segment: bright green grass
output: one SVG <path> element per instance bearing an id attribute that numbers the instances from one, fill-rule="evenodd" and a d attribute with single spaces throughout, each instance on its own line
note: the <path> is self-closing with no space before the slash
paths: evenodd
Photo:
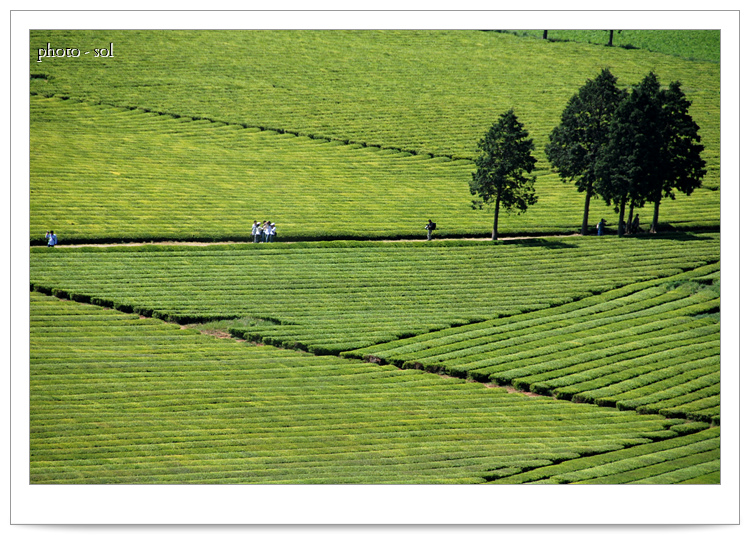
<path id="1" fill-rule="evenodd" d="M 255 218 L 273 218 L 279 225 L 281 238 L 348 236 L 401 237 L 419 235 L 427 216 L 438 221 L 438 231 L 452 235 L 489 233 L 490 215 L 470 212 L 468 185 L 471 162 L 445 162 L 427 155 L 473 158 L 477 141 L 499 115 L 512 106 L 536 142 L 539 202 L 522 217 L 501 217 L 501 232 L 573 232 L 579 228 L 583 201 L 571 185 L 563 186 L 549 168 L 542 150 L 569 99 L 586 80 L 608 66 L 626 87 L 639 81 L 654 65 L 663 84 L 679 79 L 692 103 L 691 112 L 701 128 L 709 172 L 700 191 L 662 204 L 661 222 L 676 227 L 719 226 L 719 65 L 690 61 L 651 53 L 571 43 L 550 43 L 491 32 L 335 32 L 221 32 L 211 31 L 31 32 L 31 93 L 72 97 L 67 108 L 35 100 L 31 115 L 31 240 L 37 240 L 51 227 L 64 239 L 238 239 Z M 52 42 L 88 49 L 105 40 L 115 42 L 115 58 L 53 58 L 37 62 L 37 48 Z M 242 125 L 302 134 L 277 136 L 256 153 L 255 137 Z M 612 209 L 595 200 L 589 220 L 614 219 Z M 651 207 L 641 210 L 641 224 L 649 224 Z M 325 139 L 355 143 L 331 148 Z M 391 154 L 369 153 L 379 147 L 396 150 Z M 168 115 L 136 113 L 134 106 Z M 364 144 L 368 158 L 352 155 Z M 407 155 L 417 151 L 425 161 Z"/>
<path id="2" fill-rule="evenodd" d="M 618 47 L 642 49 L 692 60 L 720 62 L 720 30 L 616 30 L 613 37 L 613 46 Z M 551 30 L 546 37 L 550 40 L 565 40 L 602 45 L 608 45 L 610 30 Z M 541 38 L 543 34 L 542 30 L 513 32 L 519 35 Z"/>
<path id="3" fill-rule="evenodd" d="M 488 235 L 492 225 L 489 212 L 472 210 L 468 182 L 475 167 L 468 161 L 421 157 L 401 152 L 360 147 L 232 125 L 178 119 L 140 111 L 36 97 L 30 99 L 33 122 L 31 144 L 31 240 L 41 241 L 47 230 L 55 230 L 61 243 L 95 241 L 181 239 L 226 240 L 249 240 L 252 221 L 271 219 L 277 224 L 278 240 L 323 239 L 350 237 L 424 237 L 424 225 L 429 217 L 440 224 L 435 237 Z M 499 227 L 500 233 L 571 233 L 579 230 L 582 201 L 574 189 L 548 174 L 541 174 L 537 189 L 541 201 L 523 216 L 502 214 Z M 691 196 L 664 202 L 660 221 L 678 227 L 718 224 L 719 195 L 703 188 Z M 592 203 L 591 222 L 609 216 L 610 210 L 601 201 Z M 643 225 L 650 219 L 644 210 Z"/>
<path id="4" fill-rule="evenodd" d="M 197 483 L 477 483 L 574 458 L 621 450 L 678 435 L 668 428 L 683 421 L 510 393 L 500 389 L 426 373 L 215 338 L 160 321 L 31 293 L 30 479 L 32 483 L 100 484 Z"/>

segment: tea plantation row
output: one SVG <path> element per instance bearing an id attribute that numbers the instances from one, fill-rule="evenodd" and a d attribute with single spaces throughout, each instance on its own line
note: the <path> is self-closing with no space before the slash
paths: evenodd
<path id="1" fill-rule="evenodd" d="M 660 463 L 667 452 L 674 471 L 660 470 L 649 482 L 677 481 L 688 466 L 705 473 L 706 456 L 681 454 L 687 444 L 706 441 L 700 426 L 679 420 L 539 397 L 533 398 L 434 374 L 213 338 L 153 319 L 31 293 L 31 385 L 31 483 L 479 483 L 529 473 L 529 480 L 543 479 L 534 470 L 584 459 L 584 467 L 605 453 L 620 462 L 632 456 L 635 463 Z M 554 477 L 582 480 L 580 463 L 554 472 Z M 699 446 L 699 450 L 717 455 L 719 451 Z M 709 473 L 712 482 L 718 482 L 716 473 Z"/>
<path id="2" fill-rule="evenodd" d="M 720 291 L 711 277 L 718 274 L 719 264 L 710 264 L 701 268 L 666 278 L 632 284 L 554 308 L 459 327 L 344 353 L 345 356 L 373 359 L 403 367 L 412 367 L 504 385 L 569 400 L 692 419 L 718 424 L 720 417 Z"/>
<path id="3" fill-rule="evenodd" d="M 222 326 L 250 339 L 320 353 L 337 353 L 445 328 L 562 305 L 637 282 L 672 276 L 720 260 L 717 234 L 637 239 L 571 237 L 552 240 L 522 240 L 515 242 L 441 242 L 393 243 L 337 242 L 317 244 L 265 244 L 188 248 L 158 246 L 66 249 L 32 248 L 30 280 L 33 288 L 48 293 L 184 323 L 236 319 Z"/>
<path id="4" fill-rule="evenodd" d="M 491 217 L 471 211 L 467 184 L 477 141 L 501 113 L 513 107 L 537 144 L 539 202 L 524 217 L 502 217 L 502 233 L 574 233 L 579 227 L 584 199 L 550 171 L 542 150 L 570 97 L 606 64 L 626 88 L 654 68 L 663 84 L 678 79 L 692 103 L 690 111 L 700 127 L 708 173 L 703 187 L 689 197 L 663 203 L 661 222 L 676 228 L 719 227 L 719 65 L 650 53 L 571 43 L 550 43 L 491 32 L 452 31 L 319 32 L 33 31 L 31 35 L 31 111 L 31 240 L 38 240 L 51 228 L 64 240 L 248 239 L 252 219 L 274 219 L 281 239 L 418 237 L 428 217 L 438 221 L 439 236 L 488 235 Z M 105 60 L 53 58 L 37 61 L 37 50 L 50 42 L 84 48 L 115 42 L 116 56 Z M 596 200 L 589 219 L 613 218 L 613 210 Z M 61 110 L 59 101 L 41 98 L 54 95 L 69 99 Z M 650 208 L 643 209 L 641 223 L 647 226 Z M 270 131 L 287 133 L 266 137 Z M 250 135 L 258 127 L 263 135 Z"/>

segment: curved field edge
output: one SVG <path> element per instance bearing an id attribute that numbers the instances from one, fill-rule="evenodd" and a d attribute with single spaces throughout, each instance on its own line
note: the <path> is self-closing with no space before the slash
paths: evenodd
<path id="1" fill-rule="evenodd" d="M 674 275 L 720 259 L 715 235 L 681 236 L 626 240 L 614 238 L 566 238 L 504 242 L 337 243 L 216 246 L 196 247 L 160 246 L 62 249 L 34 248 L 31 252 L 31 284 L 37 289 L 70 297 L 185 323 L 232 317 L 254 317 L 274 320 L 276 324 L 247 329 L 248 335 L 283 341 L 314 352 L 337 353 L 453 326 L 538 310 L 566 303 L 636 282 Z M 563 287 L 554 280 L 565 280 Z"/>
<path id="2" fill-rule="evenodd" d="M 719 264 L 713 263 L 672 276 L 631 284 L 556 307 L 424 334 L 342 353 L 346 357 L 416 369 L 498 385 L 536 394 L 618 408 L 719 424 L 720 307 Z"/>
<path id="3" fill-rule="evenodd" d="M 620 459 L 633 449 L 640 460 L 644 453 L 635 447 L 669 443 L 706 428 L 679 420 L 513 394 L 465 381 L 421 372 L 217 339 L 156 320 L 31 293 L 31 483 L 99 484 L 210 483 L 340 484 L 345 483 L 480 483 L 577 460 L 620 451 Z"/>

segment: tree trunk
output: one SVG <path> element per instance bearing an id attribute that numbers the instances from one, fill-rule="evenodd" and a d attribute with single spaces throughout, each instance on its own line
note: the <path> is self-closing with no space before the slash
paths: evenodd
<path id="1" fill-rule="evenodd" d="M 613 46 L 613 36 L 614 30 L 610 30 L 609 33 L 609 40 L 608 45 L 609 47 Z"/>
<path id="2" fill-rule="evenodd" d="M 634 209 L 634 202 L 635 201 L 631 202 L 628 219 L 626 227 L 626 234 L 631 234 L 632 230 L 632 225 Z"/>
<path id="3" fill-rule="evenodd" d="M 548 30 L 544 30 L 543 33 L 543 39 L 545 39 L 546 41 L 548 34 Z"/>
<path id="4" fill-rule="evenodd" d="M 585 204 L 582 224 L 581 233 L 584 236 L 588 234 L 588 217 L 590 204 L 590 200 L 593 192 L 589 188 L 586 192 Z"/>
<path id="5" fill-rule="evenodd" d="M 650 233 L 656 233 L 657 231 L 659 212 L 660 203 L 661 199 L 659 199 L 655 202 L 654 207 L 654 213 L 650 230 Z"/>
<path id="6" fill-rule="evenodd" d="M 496 199 L 495 208 L 493 228 L 492 236 L 492 240 L 497 240 L 498 236 L 498 230 L 497 232 L 498 224 L 498 219 L 500 203 L 499 194 Z"/>
<path id="7" fill-rule="evenodd" d="M 624 228 L 624 213 L 626 205 L 626 198 L 623 198 L 620 205 L 619 210 L 618 233 L 618 237 L 622 237 Z"/>

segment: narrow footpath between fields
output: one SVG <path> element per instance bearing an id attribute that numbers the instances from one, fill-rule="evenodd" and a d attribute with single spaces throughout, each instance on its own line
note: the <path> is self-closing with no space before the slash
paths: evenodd
<path id="1" fill-rule="evenodd" d="M 126 242 L 59 244 L 54 247 L 59 248 L 104 247 L 119 247 L 155 245 L 164 246 L 200 246 L 223 245 L 253 245 L 252 241 L 221 241 L 207 242 L 185 241 L 155 241 L 151 242 Z M 426 242 L 426 239 L 402 239 L 386 240 L 370 239 L 366 240 L 363 239 L 359 240 L 315 240 L 306 242 L 303 240 L 291 242 L 279 241 L 275 243 L 311 243 L 335 241 L 350 241 L 376 243 L 395 243 Z M 497 238 L 497 241 L 504 241 L 563 238 L 581 236 L 581 234 L 565 234 L 559 235 L 507 236 Z M 481 238 L 473 237 L 469 238 L 435 238 L 430 241 L 434 242 L 447 241 L 492 241 L 491 237 Z M 33 247 L 46 247 L 46 245 L 34 245 Z"/>

